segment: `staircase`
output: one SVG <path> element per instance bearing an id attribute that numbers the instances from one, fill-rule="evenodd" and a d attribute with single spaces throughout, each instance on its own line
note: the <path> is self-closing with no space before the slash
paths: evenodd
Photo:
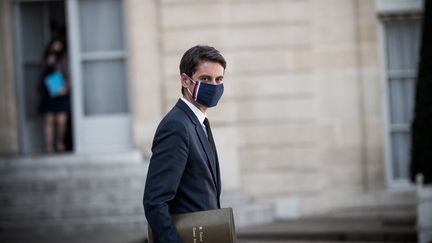
<path id="1" fill-rule="evenodd" d="M 24 231 L 47 232 L 61 231 L 69 232 L 115 228 L 134 229 L 145 228 L 145 221 L 142 204 L 142 198 L 147 165 L 142 160 L 140 152 L 133 151 L 128 153 L 76 155 L 72 154 L 35 156 L 14 158 L 0 158 L 0 232 Z"/>
<path id="2" fill-rule="evenodd" d="M 105 230 L 109 228 L 146 231 L 146 223 L 142 205 L 142 199 L 148 163 L 143 161 L 139 152 L 133 151 L 127 153 L 74 155 L 76 154 L 49 155 L 9 158 L 0 158 L 0 232 L 37 232 L 41 233 L 57 231 L 62 232 L 75 232 Z M 254 203 L 251 197 L 242 191 L 228 191 L 222 193 L 222 206 L 233 207 L 235 216 L 236 227 L 243 227 L 273 222 L 275 217 L 273 204 L 267 203 Z"/>
<path id="3" fill-rule="evenodd" d="M 25 242 L 18 237 L 23 231 L 30 238 L 29 232 L 44 233 L 48 237 L 59 233 L 59 239 L 65 238 L 62 232 L 66 232 L 69 236 L 74 235 L 80 242 L 88 237 L 82 232 L 107 232 L 98 237 L 104 237 L 104 240 L 91 240 L 87 242 L 107 242 L 115 236 L 122 237 L 121 229 L 131 230 L 133 237 L 143 239 L 146 229 L 146 224 L 142 206 L 142 198 L 147 167 L 148 163 L 142 161 L 141 154 L 136 151 L 125 153 L 107 154 L 75 155 L 71 154 L 9 158 L 0 158 L 0 235 L 15 235 L 18 240 L 9 242 Z M 274 222 L 276 217 L 273 203 L 255 203 L 251 196 L 240 191 L 223 191 L 221 201 L 223 207 L 233 207 L 239 242 L 245 243 L 264 242 L 287 242 L 294 241 L 309 242 L 313 241 L 352 242 L 415 242 L 417 238 L 415 226 L 416 217 L 415 204 L 410 194 L 373 196 L 355 206 L 331 211 L 325 214 Z M 46 240 L 39 242 L 50 242 Z"/>
<path id="4" fill-rule="evenodd" d="M 283 220 L 264 225 L 244 228 L 238 231 L 238 237 L 242 243 L 268 242 L 379 242 L 416 242 L 417 238 L 416 225 L 416 204 L 412 193 L 403 193 L 399 195 L 397 194 L 387 195 L 380 198 L 374 197 L 373 203 L 335 209 L 323 214 L 308 216 L 296 219 Z M 408 198 L 400 198 L 402 194 Z"/>

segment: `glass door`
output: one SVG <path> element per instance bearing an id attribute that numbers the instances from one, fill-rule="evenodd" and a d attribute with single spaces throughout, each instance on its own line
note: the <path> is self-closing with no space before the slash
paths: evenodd
<path id="1" fill-rule="evenodd" d="M 40 110 L 41 98 L 38 88 L 41 73 L 42 59 L 45 47 L 54 35 L 60 35 L 61 29 L 64 31 L 65 25 L 65 10 L 63 1 L 15 1 L 13 5 L 15 48 L 15 60 L 17 99 L 18 107 L 20 138 L 20 151 L 25 154 L 45 152 L 46 148 L 45 144 L 43 115 Z M 70 135 L 65 142 L 71 150 Z M 66 131 L 71 131 L 71 123 Z"/>
<path id="2" fill-rule="evenodd" d="M 67 0 L 67 17 L 69 30 L 70 56 L 73 81 L 73 94 L 74 132 L 75 150 L 80 153 L 103 151 L 118 151 L 131 149 L 131 134 L 127 82 L 127 57 L 126 44 L 124 36 L 124 20 L 123 1 L 119 0 Z"/>

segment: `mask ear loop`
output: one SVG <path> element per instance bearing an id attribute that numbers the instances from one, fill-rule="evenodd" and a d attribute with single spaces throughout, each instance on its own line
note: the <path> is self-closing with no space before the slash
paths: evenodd
<path id="1" fill-rule="evenodd" d="M 201 82 L 200 81 L 196 81 L 194 86 L 193 97 L 196 102 L 197 100 L 197 98 Z"/>
<path id="2" fill-rule="evenodd" d="M 197 96 L 199 91 L 200 85 L 201 82 L 199 81 L 195 81 L 188 76 L 187 76 L 190 81 L 194 84 L 194 88 L 192 94 L 189 90 L 188 88 L 188 90 L 194 100 L 197 101 Z"/>

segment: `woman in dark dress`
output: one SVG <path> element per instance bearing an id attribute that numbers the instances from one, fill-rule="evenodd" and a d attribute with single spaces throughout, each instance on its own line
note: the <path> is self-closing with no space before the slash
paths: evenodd
<path id="1" fill-rule="evenodd" d="M 61 39 L 55 38 L 50 42 L 45 51 L 43 57 L 41 70 L 38 81 L 38 91 L 40 100 L 39 107 L 39 111 L 42 113 L 44 121 L 44 126 L 45 144 L 47 152 L 61 151 L 65 151 L 65 135 L 70 107 L 70 82 L 67 62 L 65 41 Z"/>

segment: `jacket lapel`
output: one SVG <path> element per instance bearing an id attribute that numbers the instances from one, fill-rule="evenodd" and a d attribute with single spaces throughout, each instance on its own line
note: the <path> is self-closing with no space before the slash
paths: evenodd
<path id="1" fill-rule="evenodd" d="M 195 129 L 198 135 L 201 144 L 203 148 L 207 158 L 207 164 L 211 172 L 214 183 L 218 191 L 218 194 L 220 194 L 220 190 L 218 180 L 219 180 L 219 176 L 216 170 L 218 170 L 217 161 L 217 155 L 214 155 L 210 146 L 207 136 L 204 131 L 204 129 L 196 116 L 190 108 L 181 100 L 179 100 L 176 105 L 186 113 L 195 125 Z"/>
<path id="2" fill-rule="evenodd" d="M 211 171 L 214 182 L 215 182 L 216 188 L 218 188 L 218 186 L 216 174 L 216 163 L 215 159 L 216 159 L 215 155 L 214 155 L 209 143 L 208 139 L 204 131 L 202 126 L 200 124 L 196 124 L 195 128 L 201 143 L 203 147 L 206 154 L 207 158 L 208 165 Z"/>

